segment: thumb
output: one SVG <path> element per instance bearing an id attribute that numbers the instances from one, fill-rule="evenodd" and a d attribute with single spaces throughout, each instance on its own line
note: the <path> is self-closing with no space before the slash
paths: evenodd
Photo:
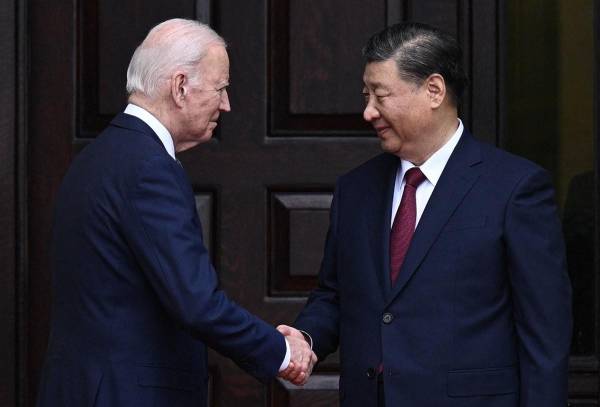
<path id="1" fill-rule="evenodd" d="M 278 325 L 276 329 L 282 334 L 285 336 L 288 336 L 293 334 L 293 328 L 290 327 L 286 325 Z"/>

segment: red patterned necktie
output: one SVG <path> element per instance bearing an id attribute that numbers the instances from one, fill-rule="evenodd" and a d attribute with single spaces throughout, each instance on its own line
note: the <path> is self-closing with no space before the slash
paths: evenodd
<path id="1" fill-rule="evenodd" d="M 394 220 L 390 237 L 390 263 L 391 267 L 390 274 L 392 286 L 395 284 L 415 229 L 416 219 L 416 189 L 426 178 L 418 167 L 414 167 L 405 172 L 405 185 L 400 204 Z"/>

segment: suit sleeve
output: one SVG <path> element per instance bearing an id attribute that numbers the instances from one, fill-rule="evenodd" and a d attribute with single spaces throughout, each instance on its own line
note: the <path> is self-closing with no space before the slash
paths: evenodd
<path id="1" fill-rule="evenodd" d="M 191 194 L 182 187 L 181 178 L 173 164 L 163 157 L 157 157 L 147 161 L 139 169 L 134 183 L 130 187 L 125 213 L 126 237 L 141 267 L 157 296 L 170 315 L 197 337 L 222 354 L 233 359 L 239 366 L 260 380 L 268 380 L 276 375 L 286 352 L 285 339 L 275 329 L 229 299 L 218 287 L 217 277 L 202 241 L 201 229 L 195 211 Z"/>
<path id="2" fill-rule="evenodd" d="M 311 336 L 313 343 L 313 350 L 320 360 L 324 359 L 328 354 L 332 353 L 337 349 L 339 336 L 339 323 L 340 305 L 338 289 L 337 251 L 340 184 L 339 182 L 333 198 L 330 214 L 330 224 L 326 239 L 325 247 L 318 280 L 318 286 L 310 295 L 307 304 L 294 323 L 295 327 L 306 332 Z"/>
<path id="3" fill-rule="evenodd" d="M 546 173 L 540 169 L 522 178 L 514 190 L 506 211 L 505 230 L 507 249 L 507 265 L 512 288 L 514 317 L 519 344 L 520 386 L 520 407 L 555 406 L 564 407 L 567 403 L 567 384 L 568 362 L 572 328 L 571 305 L 571 288 L 567 272 L 564 244 L 551 185 Z"/>

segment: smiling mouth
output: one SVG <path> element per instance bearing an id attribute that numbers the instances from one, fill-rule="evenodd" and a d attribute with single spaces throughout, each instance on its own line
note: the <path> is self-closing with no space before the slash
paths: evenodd
<path id="1" fill-rule="evenodd" d="M 380 136 L 388 130 L 390 128 L 387 126 L 383 126 L 379 127 L 375 127 L 375 129 L 378 135 Z"/>

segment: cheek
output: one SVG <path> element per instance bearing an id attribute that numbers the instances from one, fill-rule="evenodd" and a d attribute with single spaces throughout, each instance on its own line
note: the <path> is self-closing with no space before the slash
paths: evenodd
<path id="1" fill-rule="evenodd" d="M 407 105 L 401 101 L 394 100 L 389 102 L 382 106 L 380 110 L 387 120 L 393 122 L 399 122 L 403 121 L 406 116 L 410 114 L 412 110 L 411 106 Z"/>
<path id="2" fill-rule="evenodd" d="M 198 122 L 205 122 L 209 121 L 210 113 L 210 107 L 205 103 L 199 103 L 195 108 L 193 114 L 194 120 Z"/>
<path id="3" fill-rule="evenodd" d="M 391 109 L 386 111 L 384 116 L 389 125 L 393 128 L 397 130 L 405 129 L 410 126 L 410 122 L 409 117 L 404 111 L 397 109 Z"/>
<path id="4" fill-rule="evenodd" d="M 211 99 L 205 97 L 201 97 L 196 99 L 192 105 L 192 109 L 194 110 L 193 114 L 196 116 L 199 116 L 204 114 L 212 108 L 213 102 Z"/>
<path id="5" fill-rule="evenodd" d="M 411 106 L 404 106 L 401 108 L 396 109 L 392 112 L 390 112 L 390 120 L 394 122 L 398 126 L 407 129 L 417 127 L 420 123 L 424 117 L 423 112 L 416 104 Z"/>
<path id="6" fill-rule="evenodd" d="M 207 116 L 207 120 L 211 120 L 212 117 L 217 113 L 219 109 L 220 101 L 218 100 L 211 100 L 203 106 L 203 111 L 206 116 Z"/>

